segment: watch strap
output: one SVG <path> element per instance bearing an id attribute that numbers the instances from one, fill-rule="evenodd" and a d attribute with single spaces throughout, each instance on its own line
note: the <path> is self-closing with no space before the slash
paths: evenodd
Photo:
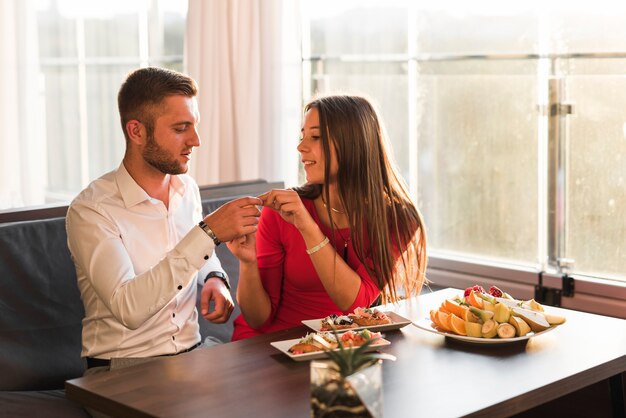
<path id="1" fill-rule="evenodd" d="M 216 247 L 217 246 L 221 243 L 221 242 L 210 228 L 204 221 L 200 221 L 198 225 L 213 241 Z"/>
<path id="2" fill-rule="evenodd" d="M 228 278 L 226 274 L 220 271 L 212 271 L 207 274 L 207 275 L 204 280 L 205 284 L 210 278 L 215 277 L 219 278 L 224 284 L 227 288 L 229 290 L 231 290 L 231 287 Z"/>

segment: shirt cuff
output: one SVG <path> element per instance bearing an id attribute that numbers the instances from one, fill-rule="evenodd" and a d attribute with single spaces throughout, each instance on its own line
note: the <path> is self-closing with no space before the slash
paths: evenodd
<path id="1" fill-rule="evenodd" d="M 205 232 L 198 226 L 194 226 L 176 246 L 176 250 L 192 264 L 196 269 L 200 270 L 213 253 L 215 248 L 215 244 Z"/>

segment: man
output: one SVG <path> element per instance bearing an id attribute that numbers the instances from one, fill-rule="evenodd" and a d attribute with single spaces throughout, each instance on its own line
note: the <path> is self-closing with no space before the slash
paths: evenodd
<path id="1" fill-rule="evenodd" d="M 197 87 L 192 79 L 180 73 L 160 68 L 143 68 L 130 73 L 118 93 L 118 105 L 127 149 L 119 168 L 94 181 L 74 199 L 67 213 L 68 245 L 76 267 L 78 283 L 85 309 L 82 337 L 82 356 L 87 358 L 88 373 L 126 366 L 150 357 L 187 352 L 201 344 L 195 304 L 198 284 L 202 285 L 201 312 L 206 319 L 215 323 L 226 322 L 233 310 L 228 281 L 214 252 L 215 245 L 256 231 L 261 200 L 250 197 L 234 200 L 202 219 L 202 210 L 198 186 L 190 176 L 186 175 L 193 148 L 201 145 L 196 128 L 199 120 L 196 98 Z M 208 310 L 210 301 L 214 301 L 214 310 Z"/>

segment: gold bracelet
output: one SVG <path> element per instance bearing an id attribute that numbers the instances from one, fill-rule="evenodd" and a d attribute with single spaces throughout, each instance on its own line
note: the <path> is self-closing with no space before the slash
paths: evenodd
<path id="1" fill-rule="evenodd" d="M 315 253 L 321 249 L 329 243 L 329 239 L 330 238 L 326 237 L 325 238 L 321 243 L 310 249 L 306 249 L 307 254 L 311 255 Z"/>

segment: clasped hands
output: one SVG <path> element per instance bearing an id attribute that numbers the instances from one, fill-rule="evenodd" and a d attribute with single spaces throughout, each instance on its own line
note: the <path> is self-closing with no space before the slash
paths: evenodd
<path id="1" fill-rule="evenodd" d="M 311 226 L 317 227 L 309 212 L 308 212 L 298 194 L 294 190 L 278 189 L 274 189 L 257 197 L 260 201 L 262 206 L 273 210 L 279 213 L 283 220 L 293 225 L 302 232 L 306 228 Z M 231 251 L 241 262 L 248 263 L 256 263 L 256 247 L 255 232 L 243 235 L 229 242 L 228 246 Z"/>

